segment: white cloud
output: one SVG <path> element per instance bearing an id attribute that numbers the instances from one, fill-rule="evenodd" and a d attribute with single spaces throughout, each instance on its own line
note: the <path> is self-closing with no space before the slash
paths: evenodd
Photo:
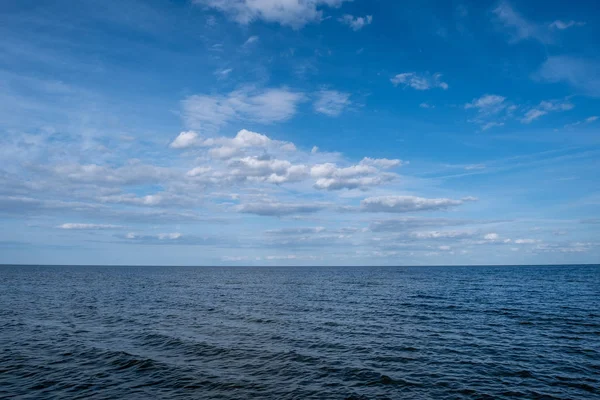
<path id="1" fill-rule="evenodd" d="M 355 17 L 349 14 L 345 14 L 343 17 L 339 18 L 339 21 L 349 26 L 355 31 L 361 30 L 364 27 L 372 23 L 372 16 L 368 15 L 364 17 Z"/>
<path id="2" fill-rule="evenodd" d="M 170 145 L 171 148 L 180 149 L 191 147 L 197 145 L 200 141 L 197 133 L 192 131 L 187 131 L 185 132 L 181 132 L 173 141 Z"/>
<path id="3" fill-rule="evenodd" d="M 481 130 L 484 131 L 485 131 L 494 127 L 500 127 L 506 125 L 502 122 L 498 122 L 492 121 L 490 122 L 485 123 L 481 126 Z"/>
<path id="4" fill-rule="evenodd" d="M 224 69 L 220 69 L 215 71 L 214 74 L 218 77 L 216 78 L 222 79 L 226 78 L 233 70 L 233 68 L 228 68 Z"/>
<path id="5" fill-rule="evenodd" d="M 344 109 L 351 104 L 350 98 L 350 94 L 333 90 L 323 90 L 317 93 L 318 97 L 314 104 L 315 111 L 333 117 L 340 115 Z"/>
<path id="6" fill-rule="evenodd" d="M 478 98 L 473 99 L 472 102 L 465 104 L 464 109 L 477 109 L 477 116 L 471 121 L 481 125 L 481 130 L 484 131 L 494 127 L 504 126 L 503 120 L 507 118 L 516 108 L 516 106 L 510 106 L 506 101 L 505 97 L 497 95 L 486 94 Z"/>
<path id="7" fill-rule="evenodd" d="M 442 74 L 438 73 L 431 75 L 427 73 L 420 74 L 415 72 L 404 73 L 398 74 L 389 80 L 396 86 L 402 84 L 406 87 L 410 87 L 416 90 L 428 90 L 434 88 L 440 88 L 447 90 L 449 85 L 441 80 Z"/>
<path id="8" fill-rule="evenodd" d="M 192 131 L 180 133 L 176 139 L 170 145 L 170 147 L 179 149 L 193 147 L 206 147 L 210 148 L 209 153 L 210 156 L 217 159 L 229 159 L 241 154 L 244 149 L 256 148 L 266 150 L 271 149 L 277 149 L 283 151 L 290 152 L 297 151 L 293 143 L 274 140 L 265 135 L 244 129 L 238 131 L 234 138 L 219 137 L 215 138 L 201 139 L 198 134 Z"/>
<path id="9" fill-rule="evenodd" d="M 58 228 L 68 230 L 104 230 L 121 229 L 125 227 L 121 226 L 122 225 L 100 224 L 76 223 L 65 223 L 58 226 Z"/>
<path id="10" fill-rule="evenodd" d="M 532 239 L 517 239 L 513 242 L 516 244 L 534 244 L 539 242 L 538 240 Z"/>
<path id="11" fill-rule="evenodd" d="M 551 56 L 545 61 L 536 75 L 537 78 L 543 80 L 554 83 L 559 82 L 563 82 L 567 83 L 575 89 L 583 94 L 594 97 L 600 97 L 600 62 L 569 56 Z"/>
<path id="12" fill-rule="evenodd" d="M 594 122 L 594 121 L 598 120 L 599 117 L 597 116 L 592 116 L 587 118 L 586 118 L 585 122 L 588 123 Z"/>
<path id="13" fill-rule="evenodd" d="M 397 167 L 408 163 L 398 159 L 389 159 L 385 158 L 379 159 L 375 159 L 366 157 L 361 160 L 360 165 L 370 165 L 375 166 L 379 168 L 387 169 Z"/>
<path id="14" fill-rule="evenodd" d="M 583 26 L 587 23 L 583 22 L 575 21 L 572 20 L 568 21 L 565 22 L 560 20 L 556 20 L 549 25 L 549 28 L 552 29 L 564 30 L 574 26 L 579 26 L 577 27 Z"/>
<path id="15" fill-rule="evenodd" d="M 263 20 L 267 22 L 273 22 L 289 26 L 296 29 L 300 28 L 308 23 L 321 21 L 323 13 L 321 8 L 325 6 L 332 7 L 340 7 L 345 0 L 237 0 L 193 0 L 194 3 L 216 9 L 225 13 L 238 23 L 243 24 L 248 24 L 256 20 Z"/>
<path id="16" fill-rule="evenodd" d="M 489 233 L 483 236 L 485 240 L 494 241 L 499 240 L 500 237 L 499 236 L 497 233 Z"/>
<path id="17" fill-rule="evenodd" d="M 433 105 L 431 105 L 427 103 L 424 102 L 420 104 L 419 107 L 422 108 L 426 109 L 435 108 L 435 106 Z"/>
<path id="18" fill-rule="evenodd" d="M 426 231 L 424 232 L 411 232 L 410 236 L 417 239 L 455 239 L 471 237 L 473 234 L 472 232 L 464 231 Z"/>
<path id="19" fill-rule="evenodd" d="M 212 168 L 207 166 L 199 166 L 201 167 L 196 167 L 190 170 L 186 173 L 187 176 L 192 177 L 200 176 L 212 171 Z"/>
<path id="20" fill-rule="evenodd" d="M 567 102 L 547 101 L 542 101 L 537 107 L 528 111 L 521 120 L 522 123 L 528 124 L 538 118 L 551 112 L 560 111 L 565 111 L 570 110 L 574 108 L 573 104 Z"/>
<path id="21" fill-rule="evenodd" d="M 521 120 L 521 122 L 527 124 L 540 117 L 547 114 L 547 111 L 543 110 L 535 109 L 531 109 L 533 110 L 529 110 Z"/>
<path id="22" fill-rule="evenodd" d="M 489 113 L 493 113 L 501 111 L 502 109 L 506 107 L 505 102 L 506 98 L 502 96 L 486 94 L 479 98 L 473 99 L 474 100 L 470 103 L 465 104 L 465 109 L 475 108 L 482 112 Z"/>
<path id="23" fill-rule="evenodd" d="M 305 165 L 294 165 L 285 160 L 269 159 L 261 159 L 257 157 L 247 157 L 229 162 L 229 168 L 228 175 L 242 180 L 252 180 L 277 184 L 300 181 L 307 177 L 309 170 Z"/>
<path id="24" fill-rule="evenodd" d="M 254 36 L 256 35 L 252 36 L 251 36 L 245 41 L 244 46 L 248 46 L 259 41 L 259 36 Z"/>
<path id="25" fill-rule="evenodd" d="M 400 160 L 375 159 L 365 158 L 358 165 L 342 168 L 333 163 L 317 164 L 311 167 L 310 173 L 312 177 L 316 179 L 314 187 L 318 189 L 329 190 L 354 189 L 365 190 L 370 187 L 377 186 L 394 179 L 397 175 L 389 173 L 383 173 L 377 168 L 389 168 L 400 165 Z"/>
<path id="26" fill-rule="evenodd" d="M 509 33 L 511 37 L 510 43 L 515 43 L 527 39 L 535 39 L 544 43 L 549 43 L 551 38 L 545 27 L 529 21 L 516 11 L 512 7 L 508 2 L 503 1 L 493 11 L 497 19 Z"/>
<path id="27" fill-rule="evenodd" d="M 468 201 L 473 201 L 477 199 L 473 198 L 466 198 L 458 200 L 443 198 L 435 198 L 431 199 L 413 196 L 381 196 L 377 197 L 372 197 L 364 199 L 361 203 L 361 210 L 368 212 L 378 212 L 401 213 L 420 211 L 428 211 L 443 210 L 463 204 Z"/>
<path id="28" fill-rule="evenodd" d="M 225 95 L 192 95 L 182 101 L 183 117 L 188 127 L 192 129 L 216 130 L 232 121 L 249 121 L 267 124 L 275 122 L 285 121 L 295 115 L 298 104 L 306 99 L 302 93 L 283 88 L 260 90 L 249 88 L 244 88 Z"/>

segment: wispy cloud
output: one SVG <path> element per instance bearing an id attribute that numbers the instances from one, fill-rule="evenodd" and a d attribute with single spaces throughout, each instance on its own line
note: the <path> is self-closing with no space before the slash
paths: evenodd
<path id="1" fill-rule="evenodd" d="M 445 90 L 449 87 L 447 83 L 441 80 L 442 74 L 438 73 L 432 75 L 428 73 L 407 72 L 396 75 L 389 80 L 395 85 L 393 86 L 403 85 L 420 91 L 438 88 Z"/>
<path id="2" fill-rule="evenodd" d="M 193 0 L 193 3 L 218 10 L 223 12 L 240 24 L 248 24 L 256 20 L 263 20 L 267 22 L 273 22 L 289 26 L 293 28 L 298 29 L 311 22 L 319 22 L 323 17 L 322 7 L 337 7 L 341 6 L 343 2 L 349 0 L 311 0 L 307 1 L 289 0 L 271 0 L 267 1 L 245 0 Z"/>
<path id="3" fill-rule="evenodd" d="M 467 110 L 472 109 L 477 110 L 477 116 L 471 121 L 480 125 L 482 131 L 497 127 L 503 126 L 505 121 L 517 107 L 509 104 L 504 96 L 487 94 L 473 100 L 472 102 L 465 104 L 464 108 Z"/>
<path id="4" fill-rule="evenodd" d="M 571 21 L 565 21 L 557 20 L 549 24 L 549 28 L 552 29 L 564 30 L 573 27 L 580 27 L 585 25 L 587 23 L 583 22 L 570 20 Z"/>
<path id="5" fill-rule="evenodd" d="M 314 104 L 315 111 L 322 114 L 333 117 L 340 115 L 346 108 L 352 104 L 349 93 L 341 92 L 333 90 L 323 90 L 317 93 L 317 98 Z"/>
<path id="6" fill-rule="evenodd" d="M 537 24 L 528 20 L 518 12 L 506 1 L 502 1 L 493 11 L 498 21 L 510 35 L 510 42 L 515 43 L 527 39 L 534 39 L 543 43 L 547 43 L 551 42 L 551 38 L 545 26 Z"/>
<path id="7" fill-rule="evenodd" d="M 528 124 L 541 117 L 551 112 L 563 111 L 567 111 L 573 109 L 574 105 L 568 102 L 548 101 L 542 101 L 538 106 L 526 112 L 525 116 L 521 119 L 521 123 Z"/>
<path id="8" fill-rule="evenodd" d="M 110 230 L 121 229 L 126 228 L 121 225 L 101 224 L 79 223 L 65 223 L 58 226 L 59 229 L 70 230 Z"/>
<path id="9" fill-rule="evenodd" d="M 368 15 L 364 17 L 356 17 L 350 14 L 346 14 L 338 20 L 342 23 L 348 25 L 351 29 L 355 31 L 359 31 L 367 25 L 371 24 L 373 19 L 371 15 Z"/>
<path id="10" fill-rule="evenodd" d="M 536 78 L 550 82 L 565 82 L 582 94 L 594 97 L 600 97 L 600 62 L 595 60 L 582 58 L 573 56 L 550 56 L 542 65 L 535 76 Z"/>
<path id="11" fill-rule="evenodd" d="M 182 102 L 183 116 L 187 126 L 192 129 L 212 130 L 214 131 L 234 120 L 259 122 L 267 124 L 287 120 L 295 114 L 298 104 L 305 100 L 305 94 L 285 88 L 261 89 L 247 87 L 231 92 L 226 95 L 193 95 L 188 97 Z"/>

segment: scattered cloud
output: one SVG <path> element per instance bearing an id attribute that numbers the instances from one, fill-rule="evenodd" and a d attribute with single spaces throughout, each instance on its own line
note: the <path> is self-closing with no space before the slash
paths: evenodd
<path id="1" fill-rule="evenodd" d="M 444 90 L 448 89 L 449 85 L 441 80 L 442 74 L 438 73 L 431 75 L 427 73 L 408 72 L 395 75 L 395 76 L 389 80 L 396 86 L 401 84 L 405 87 L 410 87 L 416 90 L 429 90 L 435 88 L 440 88 Z"/>
<path id="2" fill-rule="evenodd" d="M 504 126 L 504 121 L 517 108 L 508 104 L 504 96 L 485 94 L 479 98 L 475 98 L 472 102 L 465 104 L 464 108 L 468 110 L 471 109 L 477 110 L 477 116 L 471 121 L 480 125 L 482 131 L 495 127 Z"/>
<path id="3" fill-rule="evenodd" d="M 424 102 L 419 105 L 420 108 L 429 109 L 435 108 L 435 106 L 428 103 L 427 103 Z"/>
<path id="4" fill-rule="evenodd" d="M 357 31 L 361 30 L 364 26 L 372 24 L 372 16 L 368 15 L 364 17 L 356 17 L 346 13 L 343 17 L 339 18 L 339 21 L 349 26 L 352 30 Z"/>
<path id="5" fill-rule="evenodd" d="M 317 93 L 317 99 L 314 103 L 314 108 L 316 112 L 327 115 L 328 116 L 335 117 L 341 114 L 347 107 L 351 105 L 350 94 L 333 90 L 323 90 Z"/>
<path id="6" fill-rule="evenodd" d="M 568 102 L 546 101 L 542 101 L 537 107 L 527 111 L 523 118 L 521 119 L 521 123 L 528 124 L 542 116 L 543 116 L 551 112 L 561 111 L 565 111 L 570 110 L 574 108 L 573 104 Z"/>
<path id="7" fill-rule="evenodd" d="M 245 25 L 257 20 L 276 23 L 298 29 L 309 23 L 322 21 L 323 16 L 322 7 L 340 7 L 345 0 L 305 0 L 303 1 L 293 0 L 193 0 L 193 3 L 218 10 L 227 14 L 230 18 L 239 23 Z"/>

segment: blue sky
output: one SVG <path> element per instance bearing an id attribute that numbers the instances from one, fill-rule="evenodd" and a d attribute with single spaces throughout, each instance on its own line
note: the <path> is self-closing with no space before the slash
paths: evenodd
<path id="1" fill-rule="evenodd" d="M 10 0 L 0 3 L 0 91 L 0 263 L 219 265 L 382 265 L 592 263 L 600 262 L 600 10 L 595 2 L 488 1 L 276 0 L 130 0 L 80 1 Z"/>

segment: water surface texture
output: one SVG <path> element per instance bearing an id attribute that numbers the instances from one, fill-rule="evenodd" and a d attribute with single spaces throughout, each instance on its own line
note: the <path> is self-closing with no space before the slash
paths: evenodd
<path id="1" fill-rule="evenodd" d="M 600 399 L 600 266 L 509 267 L 285 268 L 85 267 L 44 267 L 4 266 L 0 270 L 0 398 L 44 399 L 48 398 L 133 399 L 485 399 L 521 398 L 544 399 Z"/>

